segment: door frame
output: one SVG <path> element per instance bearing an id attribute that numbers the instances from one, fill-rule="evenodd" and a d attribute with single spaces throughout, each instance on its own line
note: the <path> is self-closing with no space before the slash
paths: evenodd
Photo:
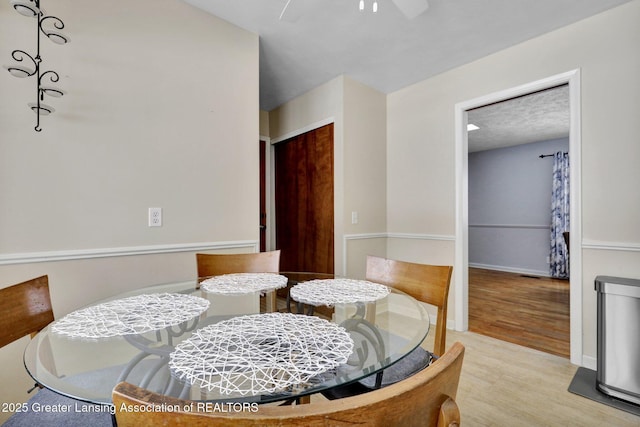
<path id="1" fill-rule="evenodd" d="M 270 244 L 271 240 L 269 234 L 269 219 L 270 213 L 269 194 L 270 176 L 269 171 L 270 163 L 269 159 L 270 153 L 270 148 L 269 138 L 261 136 L 259 138 L 259 158 L 260 164 L 259 169 L 262 175 L 260 177 L 260 182 L 259 223 L 259 251 L 267 251 L 271 250 Z M 262 217 L 263 212 L 265 216 L 264 221 Z M 262 227 L 264 222 L 264 233 Z M 264 205 L 264 212 L 262 209 Z"/>
<path id="2" fill-rule="evenodd" d="M 581 183 L 581 132 L 580 69 L 575 69 L 567 72 L 455 104 L 455 164 L 456 186 L 456 221 L 455 256 L 454 281 L 455 309 L 455 330 L 466 331 L 468 327 L 468 160 L 467 110 L 472 109 L 565 84 L 569 85 L 570 119 L 569 150 L 570 154 L 570 208 L 571 232 L 570 247 L 570 363 L 583 366 L 582 277 L 582 240 Z"/>
<path id="3" fill-rule="evenodd" d="M 274 196 L 271 186 L 272 186 L 273 154 L 273 148 L 271 138 L 266 136 L 260 135 L 259 138 L 259 142 L 265 142 L 264 176 L 265 184 L 265 206 L 266 218 L 265 222 L 267 227 L 265 235 L 265 251 L 274 250 L 275 234 L 272 234 L 274 222 L 273 217 Z"/>

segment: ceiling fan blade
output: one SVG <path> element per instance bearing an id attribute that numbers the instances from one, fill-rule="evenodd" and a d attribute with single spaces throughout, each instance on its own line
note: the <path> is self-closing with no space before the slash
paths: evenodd
<path id="1" fill-rule="evenodd" d="M 287 0 L 287 1 L 280 15 L 279 19 L 283 21 L 290 22 L 295 22 L 302 16 L 305 4 L 307 0 Z"/>
<path id="2" fill-rule="evenodd" d="M 427 0 L 393 0 L 394 3 L 403 14 L 409 19 L 413 19 L 423 13 L 428 9 L 429 5 Z"/>
<path id="3" fill-rule="evenodd" d="M 285 15 L 286 12 L 292 0 L 287 0 L 287 1 L 283 8 L 279 17 L 279 20 L 282 20 Z"/>

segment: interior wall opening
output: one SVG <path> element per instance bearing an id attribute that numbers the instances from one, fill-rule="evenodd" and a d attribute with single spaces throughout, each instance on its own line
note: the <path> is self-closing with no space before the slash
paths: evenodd
<path id="1" fill-rule="evenodd" d="M 474 109 L 516 98 L 564 85 L 568 87 L 569 138 L 571 190 L 570 228 L 571 240 L 569 245 L 571 254 L 570 269 L 569 295 L 563 297 L 569 301 L 570 356 L 571 362 L 578 365 L 582 365 L 582 263 L 580 249 L 581 245 L 580 178 L 580 70 L 574 70 L 543 79 L 460 103 L 455 105 L 456 129 L 456 250 L 456 265 L 462 266 L 454 273 L 455 313 L 456 330 L 469 330 L 469 248 L 470 244 L 469 181 L 468 159 L 470 146 L 467 128 L 469 113 Z"/>
<path id="2" fill-rule="evenodd" d="M 570 353 L 569 288 L 568 276 L 557 280 L 558 274 L 550 271 L 550 260 L 557 257 L 550 255 L 551 241 L 550 232 L 554 162 L 555 153 L 569 153 L 569 89 L 567 84 L 468 110 L 468 122 L 473 125 L 468 132 L 469 222 L 469 330 L 478 333 L 568 358 Z M 561 254 L 565 255 L 567 247 L 562 241 Z"/>

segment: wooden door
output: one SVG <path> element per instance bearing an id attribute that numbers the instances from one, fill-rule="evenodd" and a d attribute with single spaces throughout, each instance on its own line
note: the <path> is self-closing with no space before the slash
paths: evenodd
<path id="1" fill-rule="evenodd" d="M 302 271 L 328 273 L 334 273 L 334 184 L 333 123 L 282 142 L 275 145 L 275 172 L 276 248 L 281 250 L 280 271 Z"/>

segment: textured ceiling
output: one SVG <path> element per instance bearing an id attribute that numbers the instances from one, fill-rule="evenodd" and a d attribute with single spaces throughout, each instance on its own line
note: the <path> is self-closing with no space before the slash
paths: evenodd
<path id="1" fill-rule="evenodd" d="M 570 116 L 569 112 L 569 89 L 568 84 L 512 99 L 468 111 L 468 122 L 477 125 L 479 129 L 468 132 L 469 152 L 479 151 L 565 137 L 569 135 Z"/>
<path id="2" fill-rule="evenodd" d="M 428 0 L 429 8 L 414 19 L 407 19 L 391 0 L 378 0 L 379 10 L 375 14 L 369 11 L 373 0 L 365 0 L 367 11 L 358 11 L 359 0 L 291 0 L 283 20 L 278 19 L 288 0 L 183 0 L 188 3 L 260 36 L 260 108 L 269 111 L 287 101 L 337 76 L 345 74 L 383 93 L 389 93 L 492 53 L 622 4 L 631 0 Z"/>

